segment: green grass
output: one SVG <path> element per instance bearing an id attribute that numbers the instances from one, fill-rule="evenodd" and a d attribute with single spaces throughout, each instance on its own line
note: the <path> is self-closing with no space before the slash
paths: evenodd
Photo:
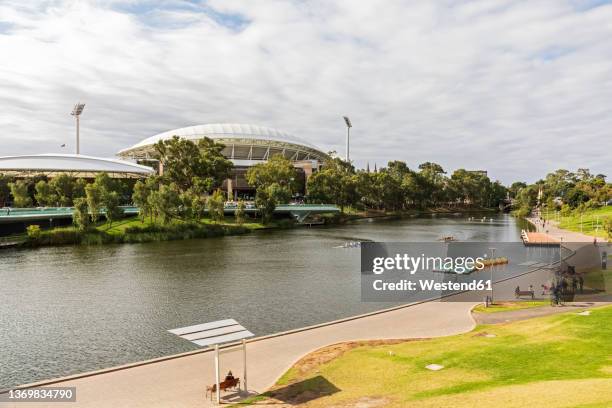
<path id="1" fill-rule="evenodd" d="M 228 217 L 222 222 L 214 222 L 209 219 L 203 219 L 198 222 L 188 222 L 175 220 L 165 225 L 153 222 L 149 219 L 142 221 L 136 216 L 116 221 L 111 225 L 106 221 L 98 223 L 87 231 L 78 231 L 74 226 L 60 227 L 42 231 L 39 239 L 28 239 L 24 244 L 30 246 L 40 246 L 73 245 L 77 244 L 92 245 L 116 243 L 128 243 L 175 240 L 216 237 L 221 236 L 243 234 L 255 230 L 269 228 L 281 228 L 290 225 L 281 220 L 266 225 L 256 222 L 245 223 L 241 225 L 236 224 L 233 218 Z"/>
<path id="2" fill-rule="evenodd" d="M 495 303 L 489 306 L 488 308 L 483 305 L 479 305 L 474 308 L 473 311 L 479 313 L 493 313 L 532 308 L 545 306 L 550 304 L 550 301 L 517 301 L 515 302 L 511 302 Z"/>
<path id="3" fill-rule="evenodd" d="M 466 407 L 481 406 L 512 407 L 534 406 L 561 407 L 583 407 L 612 406 L 612 307 L 592 308 L 590 316 L 580 316 L 573 312 L 499 325 L 483 325 L 466 334 L 434 339 L 379 346 L 361 346 L 348 351 L 341 356 L 319 366 L 311 367 L 304 371 L 294 368 L 287 373 L 277 388 L 282 388 L 288 384 L 298 385 L 319 376 L 340 391 L 327 395 L 319 396 L 307 403 L 308 407 L 353 406 L 367 398 L 385 397 L 384 407 Z M 444 365 L 441 371 L 428 371 L 425 366 L 432 363 Z M 496 337 L 484 337 L 492 333 Z"/>
<path id="4" fill-rule="evenodd" d="M 581 232 L 587 235 L 596 236 L 602 238 L 607 238 L 607 234 L 604 230 L 604 219 L 607 218 L 612 219 L 612 206 L 605 206 L 595 209 L 588 210 L 582 213 L 582 224 L 581 221 L 581 214 L 574 212 L 571 216 L 561 217 L 560 215 L 555 216 L 554 212 L 550 212 L 542 211 L 542 216 L 547 219 L 559 221 L 559 227 L 565 229 L 576 232 Z"/>

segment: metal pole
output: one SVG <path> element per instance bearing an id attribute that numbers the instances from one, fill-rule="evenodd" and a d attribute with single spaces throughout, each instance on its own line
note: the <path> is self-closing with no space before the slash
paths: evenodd
<path id="1" fill-rule="evenodd" d="M 495 248 L 490 248 L 491 252 L 491 295 L 491 304 L 493 304 L 493 279 L 494 277 L 493 270 L 495 266 L 494 261 L 493 262 L 494 258 Z"/>
<path id="2" fill-rule="evenodd" d="M 216 392 L 216 398 L 217 404 L 220 404 L 220 384 L 219 379 L 220 375 L 219 356 L 219 346 L 217 343 L 215 346 L 215 370 Z"/>
<path id="3" fill-rule="evenodd" d="M 347 132 L 346 149 L 346 161 L 349 162 L 350 158 L 349 148 L 350 132 L 350 127 L 347 127 Z"/>
<path id="4" fill-rule="evenodd" d="M 80 115 L 76 115 L 76 153 L 77 155 L 80 154 L 80 138 L 79 134 L 80 122 Z"/>
<path id="5" fill-rule="evenodd" d="M 246 340 L 242 338 L 243 352 L 243 370 L 244 386 L 244 390 L 248 393 L 247 376 L 247 363 L 246 344 Z"/>

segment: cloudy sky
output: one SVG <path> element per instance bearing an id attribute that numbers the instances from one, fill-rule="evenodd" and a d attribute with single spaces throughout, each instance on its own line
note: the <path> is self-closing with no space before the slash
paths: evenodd
<path id="1" fill-rule="evenodd" d="M 351 155 L 358 167 L 400 159 L 412 167 L 426 161 L 435 161 L 447 168 L 488 169 L 490 176 L 507 183 L 517 180 L 534 181 L 555 168 L 586 168 L 612 176 L 612 3 L 592 0 L 524 1 L 484 0 L 328 1 L 219 0 L 203 1 L 46 1 L 0 0 L 0 155 L 74 151 L 74 120 L 69 114 L 76 100 L 87 104 L 81 123 L 81 153 L 110 157 L 119 150 L 161 131 L 196 124 L 224 122 L 261 124 L 290 132 L 323 148 L 344 154 L 345 127 L 341 115 L 349 115 L 353 122 Z"/>

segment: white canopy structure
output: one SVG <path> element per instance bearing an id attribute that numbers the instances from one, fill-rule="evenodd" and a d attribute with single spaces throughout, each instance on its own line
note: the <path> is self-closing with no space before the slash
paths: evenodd
<path id="1" fill-rule="evenodd" d="M 222 153 L 226 157 L 234 161 L 240 160 L 252 162 L 263 161 L 276 154 L 282 154 L 288 159 L 295 161 L 310 160 L 322 162 L 329 156 L 320 149 L 307 142 L 288 133 L 272 128 L 248 124 L 217 123 L 219 124 L 208 124 L 185 127 L 168 131 L 149 137 L 130 147 L 120 151 L 117 155 L 122 158 L 147 159 L 155 157 L 154 144 L 161 140 L 166 140 L 176 136 L 191 140 L 198 140 L 206 137 L 218 141 L 226 146 Z"/>
<path id="2" fill-rule="evenodd" d="M 59 174 L 68 174 L 75 177 L 92 178 L 97 174 L 104 172 L 108 173 L 110 177 L 117 178 L 141 178 L 155 173 L 155 170 L 149 167 L 122 160 L 102 158 L 82 155 L 68 154 L 40 154 L 36 155 L 10 156 L 0 157 L 0 174 L 11 175 L 17 177 L 28 177 L 34 175 L 43 174 L 49 177 L 53 177 Z"/>
<path id="3" fill-rule="evenodd" d="M 215 370 L 216 398 L 218 405 L 220 401 L 219 344 L 241 341 L 243 352 L 243 381 L 244 389 L 248 391 L 247 384 L 246 345 L 245 339 L 255 335 L 233 319 L 226 319 L 217 321 L 174 329 L 167 331 L 201 347 L 210 346 L 214 346 L 215 352 Z"/>

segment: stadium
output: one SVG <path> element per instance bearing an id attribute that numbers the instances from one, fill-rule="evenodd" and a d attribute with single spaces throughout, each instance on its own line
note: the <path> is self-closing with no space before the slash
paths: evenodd
<path id="1" fill-rule="evenodd" d="M 298 183 L 302 186 L 301 190 L 303 194 L 306 180 L 314 171 L 315 173 L 329 156 L 316 146 L 287 133 L 271 128 L 246 124 L 207 124 L 185 127 L 164 132 L 145 139 L 136 144 L 117 153 L 120 158 L 126 160 L 134 160 L 141 163 L 151 164 L 157 160 L 154 144 L 161 140 L 166 140 L 176 136 L 194 141 L 207 137 L 225 145 L 223 152 L 224 156 L 233 162 L 234 168 L 230 179 L 225 182 L 223 186 L 230 196 L 248 198 L 253 196 L 255 190 L 246 183 L 245 174 L 249 167 L 267 161 L 268 158 L 279 154 L 291 160 L 298 173 Z M 163 168 L 158 168 L 159 172 L 163 174 Z"/>

